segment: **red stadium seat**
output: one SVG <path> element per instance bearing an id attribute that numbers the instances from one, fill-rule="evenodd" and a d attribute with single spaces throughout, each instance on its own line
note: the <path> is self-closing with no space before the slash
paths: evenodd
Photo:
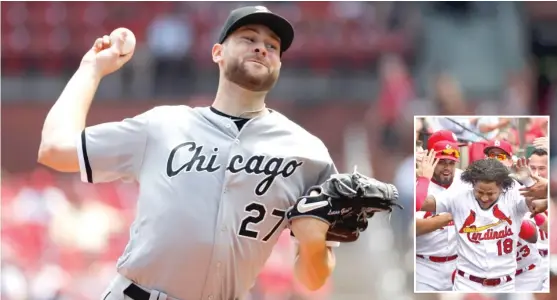
<path id="1" fill-rule="evenodd" d="M 103 23 L 106 16 L 106 11 L 102 9 L 104 6 L 103 2 L 88 2 L 84 1 L 82 2 L 78 1 L 76 2 L 67 2 L 67 8 L 68 12 L 67 21 L 70 26 L 75 25 L 80 26 L 83 24 L 87 24 L 91 26 L 96 26 Z"/>
<path id="2" fill-rule="evenodd" d="M 44 59 L 40 61 L 41 65 L 41 68 L 45 75 L 55 75 L 59 73 L 63 68 L 65 59 L 65 55 L 69 46 L 71 42 L 71 34 L 67 26 L 62 26 L 58 28 L 52 28 L 45 34 L 44 39 L 44 53 L 47 53 L 49 59 Z"/>
<path id="3" fill-rule="evenodd" d="M 31 57 L 36 58 L 42 58 L 48 54 L 47 48 L 48 50 L 48 36 L 49 38 L 51 28 L 44 26 L 38 26 L 38 24 L 30 28 L 30 32 L 32 36 L 30 40 L 30 45 L 28 48 L 28 53 Z"/>
<path id="4" fill-rule="evenodd" d="M 202 68 L 209 67 L 213 64 L 211 56 L 211 50 L 212 46 L 215 42 L 214 36 L 212 32 L 197 31 L 196 35 L 197 33 L 196 43 L 191 45 L 190 55 L 194 60 L 195 65 Z"/>
<path id="5" fill-rule="evenodd" d="M 17 26 L 24 25 L 28 21 L 30 17 L 30 13 L 28 7 L 29 3 L 23 2 L 2 2 L 2 26 Z"/>
<path id="6" fill-rule="evenodd" d="M 56 27 L 61 25 L 65 23 L 68 18 L 71 14 L 70 8 L 68 10 L 68 4 L 72 2 L 50 2 L 48 6 L 45 5 L 44 10 L 44 15 L 45 25 L 52 27 Z"/>
<path id="7" fill-rule="evenodd" d="M 67 51 L 82 54 L 84 49 L 88 49 L 96 37 L 108 34 L 117 27 L 127 27 L 134 32 L 139 44 L 146 43 L 146 31 L 151 23 L 158 15 L 174 12 L 182 12 L 191 23 L 196 34 L 196 39 L 193 44 L 192 55 L 200 63 L 200 67 L 206 67 L 205 63 L 209 62 L 207 54 L 221 25 L 220 21 L 226 18 L 229 9 L 236 7 L 237 3 L 221 3 L 127 2 L 123 1 L 109 2 L 55 2 L 35 1 L 37 2 L 2 3 L 2 31 L 4 35 L 10 30 L 5 28 L 20 26 L 22 22 L 30 31 L 29 35 L 35 37 L 50 27 L 57 31 L 62 26 L 67 26 L 72 33 L 72 39 Z M 267 3 L 269 8 L 289 18 L 296 30 L 296 38 L 285 60 L 296 62 L 294 66 L 308 67 L 317 70 L 328 70 L 340 67 L 354 69 L 368 69 L 379 54 L 386 51 L 405 52 L 412 49 L 403 35 L 387 33 L 379 35 L 374 27 L 374 20 L 364 13 L 358 18 L 347 19 L 336 11 L 335 4 L 327 2 L 298 2 L 296 3 Z M 30 50 L 37 54 L 40 46 L 45 45 L 44 38 L 39 41 L 34 41 Z M 62 50 L 46 43 L 49 55 Z M 7 54 L 11 55 L 16 54 L 8 50 Z M 55 70 L 51 65 L 46 69 Z M 25 51 L 20 56 L 26 56 Z"/>
<path id="8" fill-rule="evenodd" d="M 3 38 L 2 49 L 2 71 L 12 75 L 19 75 L 25 72 L 24 58 L 30 43 L 31 37 L 28 30 L 23 26 L 11 29 L 6 35 L 2 34 Z"/>

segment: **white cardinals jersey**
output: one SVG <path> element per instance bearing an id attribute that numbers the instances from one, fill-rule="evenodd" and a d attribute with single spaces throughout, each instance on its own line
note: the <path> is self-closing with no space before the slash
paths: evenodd
<path id="1" fill-rule="evenodd" d="M 541 261 L 541 257 L 539 253 L 535 243 L 533 244 L 526 241 L 520 238 L 519 238 L 517 242 L 517 270 L 525 268 L 533 264 L 538 268 Z M 525 220 L 532 221 L 530 217 L 530 213 L 527 213 L 524 217 Z M 540 236 L 538 231 L 538 241 Z"/>
<path id="2" fill-rule="evenodd" d="M 536 244 L 536 246 L 537 250 L 540 255 L 541 259 L 540 260 L 540 267 L 546 270 L 549 268 L 550 262 L 550 258 L 549 260 L 550 255 L 549 246 L 549 238 L 548 233 L 539 228 L 538 229 L 538 240 Z M 546 213 L 546 218 L 548 218 L 548 216 Z"/>
<path id="3" fill-rule="evenodd" d="M 444 257 L 456 255 L 456 246 L 454 222 L 450 222 L 448 226 L 430 233 L 419 236 L 416 237 L 416 254 L 427 256 L 431 256 Z M 444 191 L 454 189 L 461 184 L 460 177 L 462 173 L 462 170 L 456 168 L 453 182 L 449 188 L 446 188 L 431 181 L 428 187 L 428 195 L 436 195 Z M 426 219 L 435 216 L 435 213 L 420 211 L 416 213 L 416 219 Z"/>
<path id="4" fill-rule="evenodd" d="M 545 252 L 543 251 L 547 252 L 549 248 L 549 242 L 548 233 L 539 228 L 538 229 L 538 240 L 536 244 L 536 246 L 540 251 Z M 548 218 L 547 213 L 546 211 L 546 218 Z"/>
<path id="5" fill-rule="evenodd" d="M 446 191 L 435 196 L 437 213 L 447 212 L 452 214 L 457 234 L 457 269 L 479 277 L 490 278 L 496 278 L 508 275 L 514 277 L 517 265 L 516 260 L 516 242 L 523 217 L 529 211 L 525 199 L 514 189 L 510 189 L 506 192 L 501 194 L 498 200 L 491 208 L 484 210 L 480 207 L 473 193 L 473 188 L 469 185 L 462 185 L 460 189 Z"/>

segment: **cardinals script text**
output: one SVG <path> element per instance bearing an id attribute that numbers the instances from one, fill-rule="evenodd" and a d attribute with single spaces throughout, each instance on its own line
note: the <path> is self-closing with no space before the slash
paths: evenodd
<path id="1" fill-rule="evenodd" d="M 498 231 L 492 230 L 494 229 L 489 229 L 485 232 L 479 232 L 467 233 L 467 237 L 470 242 L 478 244 L 481 242 L 479 241 L 488 240 L 495 240 L 502 239 L 508 237 L 513 236 L 513 232 L 511 228 L 507 226 L 503 229 Z"/>

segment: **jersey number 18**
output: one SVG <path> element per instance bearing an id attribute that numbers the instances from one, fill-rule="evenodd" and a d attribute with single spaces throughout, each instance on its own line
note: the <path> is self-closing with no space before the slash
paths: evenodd
<path id="1" fill-rule="evenodd" d="M 509 254 L 512 252 L 513 248 L 513 240 L 509 238 L 505 238 L 507 239 L 501 240 L 501 239 L 497 241 L 498 256 L 502 256 L 504 254 Z"/>

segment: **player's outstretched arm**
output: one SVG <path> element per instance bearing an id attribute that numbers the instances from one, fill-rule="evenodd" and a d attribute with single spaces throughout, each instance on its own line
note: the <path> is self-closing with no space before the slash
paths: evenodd
<path id="1" fill-rule="evenodd" d="M 538 239 L 538 231 L 535 223 L 529 220 L 523 220 L 521 224 L 521 227 L 519 233 L 519 237 L 529 243 L 536 243 Z"/>
<path id="2" fill-rule="evenodd" d="M 442 228 L 448 225 L 452 220 L 452 215 L 447 213 L 445 214 L 438 215 L 431 218 L 423 219 L 416 219 L 416 236 L 418 236 L 426 234 Z"/>
<path id="3" fill-rule="evenodd" d="M 534 199 L 544 199 L 548 197 L 548 180 L 537 175 L 532 173 L 528 166 L 527 158 L 521 157 L 523 158 L 518 159 L 516 164 L 512 167 L 513 171 L 509 176 L 521 183 L 524 187 L 519 189 L 522 196 L 529 200 Z"/>
<path id="4" fill-rule="evenodd" d="M 335 174 L 331 176 L 320 185 L 311 187 L 309 195 L 300 197 L 294 205 L 287 210 L 287 217 L 293 234 L 299 242 L 299 255 L 297 259 L 295 269 L 298 278 L 309 290 L 315 290 L 322 286 L 330 275 L 335 265 L 335 261 L 332 251 L 327 249 L 327 242 L 353 242 L 357 240 L 360 233 L 366 230 L 368 224 L 367 219 L 372 218 L 375 213 L 382 212 L 392 213 L 393 207 L 403 208 L 397 203 L 398 197 L 398 191 L 394 185 L 382 182 L 358 173 L 354 170 L 353 174 Z"/>
<path id="5" fill-rule="evenodd" d="M 428 196 L 428 192 L 429 184 L 434 172 L 434 170 L 439 160 L 435 156 L 435 151 L 431 150 L 421 159 L 417 166 L 416 173 L 417 180 L 416 185 L 416 211 L 428 211 L 435 212 L 435 198 Z M 426 204 L 427 201 L 430 204 Z M 424 204 L 426 207 L 424 208 Z"/>
<path id="6" fill-rule="evenodd" d="M 79 172 L 79 162 L 77 152 L 77 137 L 84 128 L 87 114 L 95 93 L 102 78 L 107 75 L 117 70 L 127 62 L 133 56 L 133 51 L 125 55 L 121 55 L 126 34 L 125 32 L 112 43 L 109 36 L 105 36 L 96 40 L 93 46 L 84 56 L 79 67 L 46 117 L 43 127 L 41 141 L 38 153 L 38 162 L 59 171 L 66 172 Z"/>
<path id="7" fill-rule="evenodd" d="M 299 218 L 292 220 L 291 229 L 297 240 L 299 242 L 297 251 L 297 255 L 295 265 L 295 274 L 298 280 L 309 290 L 316 290 L 323 286 L 335 267 L 335 259 L 334 254 L 331 249 L 326 246 L 326 238 L 330 225 L 325 222 L 315 218 Z M 315 196 L 320 193 L 312 191 L 309 196 Z"/>
<path id="8" fill-rule="evenodd" d="M 527 198 L 527 203 L 531 213 L 532 213 L 532 216 L 535 216 L 548 210 L 548 199 L 537 199 L 533 200 Z"/>
<path id="9" fill-rule="evenodd" d="M 422 211 L 433 212 L 437 212 L 436 209 L 436 200 L 434 196 L 433 195 L 429 195 L 423 200 L 418 199 L 418 195 L 416 195 L 417 199 L 416 198 L 417 204 L 416 202 L 417 210 Z"/>
<path id="10" fill-rule="evenodd" d="M 548 218 L 546 217 L 547 211 L 545 211 L 545 212 L 541 214 L 537 214 L 531 217 L 534 219 L 534 220 L 537 226 L 543 231 L 547 233 L 548 231 Z"/>
<path id="11" fill-rule="evenodd" d="M 322 287 L 334 269 L 336 262 L 334 254 L 330 248 L 326 244 L 326 235 L 329 228 L 329 224 L 314 218 L 300 218 L 292 221 L 291 228 L 296 237 L 299 242 L 295 266 L 295 274 L 298 280 L 308 289 L 313 291 Z"/>
<path id="12" fill-rule="evenodd" d="M 549 184 L 547 180 L 538 176 L 534 175 L 531 176 L 534 182 L 531 186 L 528 186 L 520 189 L 520 194 L 528 199 L 528 198 L 533 199 L 542 199 L 547 198 L 549 190 Z"/>

